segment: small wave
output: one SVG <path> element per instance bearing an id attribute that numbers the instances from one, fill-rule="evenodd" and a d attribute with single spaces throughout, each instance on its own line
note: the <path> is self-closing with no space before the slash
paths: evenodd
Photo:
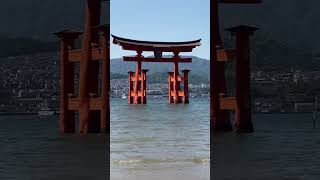
<path id="1" fill-rule="evenodd" d="M 197 164 L 209 164 L 210 163 L 210 159 L 206 159 L 196 158 L 197 159 L 193 159 L 193 162 Z"/>
<path id="2" fill-rule="evenodd" d="M 208 164 L 210 163 L 210 159 L 202 158 L 196 158 L 192 159 L 135 159 L 121 160 L 117 160 L 111 161 L 115 164 L 124 165 L 135 164 L 139 164 L 143 163 L 144 164 L 149 164 L 166 163 L 179 163 L 186 162 L 198 164 Z"/>
<path id="3" fill-rule="evenodd" d="M 132 159 L 134 160 L 116 160 L 112 162 L 115 164 L 132 164 L 141 163 L 144 161 L 142 160 L 136 160 Z"/>

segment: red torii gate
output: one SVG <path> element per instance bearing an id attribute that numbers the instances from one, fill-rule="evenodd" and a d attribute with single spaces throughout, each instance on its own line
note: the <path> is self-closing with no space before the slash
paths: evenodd
<path id="1" fill-rule="evenodd" d="M 110 27 L 107 25 L 100 26 L 101 2 L 107 0 L 86 0 L 85 29 L 82 38 L 82 48 L 78 49 L 75 49 L 75 41 L 83 33 L 79 32 L 74 32 L 67 30 L 55 33 L 61 40 L 61 48 L 60 53 L 61 63 L 60 102 L 60 131 L 64 133 L 75 133 L 75 112 L 79 111 L 79 129 L 80 133 L 89 133 L 110 132 L 109 124 L 110 120 L 110 103 L 109 99 L 110 85 L 110 69 L 109 46 Z M 74 80 L 74 65 L 76 62 L 80 62 L 80 84 L 79 97 L 75 97 Z M 98 91 L 99 61 L 101 61 L 102 67 L 102 85 L 101 94 L 99 95 Z M 101 46 L 100 45 L 99 31 L 102 35 Z"/>
<path id="2" fill-rule="evenodd" d="M 130 50 L 138 52 L 136 56 L 124 56 L 123 59 L 125 61 L 132 61 L 136 62 L 136 72 L 129 71 L 129 79 L 128 102 L 130 104 L 147 104 L 146 95 L 146 80 L 147 76 L 146 74 L 148 70 L 141 70 L 142 62 L 159 62 L 164 63 L 168 62 L 174 63 L 174 72 L 168 72 L 168 86 L 169 90 L 168 94 L 169 100 L 168 98 L 169 103 L 182 103 L 182 98 L 186 104 L 189 103 L 188 80 L 188 74 L 191 70 L 183 70 L 184 75 L 182 78 L 179 74 L 179 70 L 178 63 L 191 63 L 193 58 L 185 58 L 178 56 L 182 52 L 191 52 L 196 47 L 201 45 L 200 43 L 201 39 L 193 41 L 181 42 L 164 42 L 142 41 L 127 39 L 119 37 L 112 35 L 113 39 L 113 43 L 121 46 L 123 50 Z M 149 51 L 154 52 L 155 57 L 145 57 L 141 54 L 145 51 Z M 173 57 L 169 58 L 162 57 L 163 52 L 173 52 Z M 180 82 L 184 81 L 184 89 L 185 90 L 181 91 Z"/>
<path id="3" fill-rule="evenodd" d="M 210 119 L 213 132 L 224 131 L 228 131 L 232 130 L 232 127 L 228 113 L 229 110 L 234 110 L 236 114 L 235 127 L 237 132 L 253 132 L 254 130 L 251 118 L 250 77 L 250 54 L 249 37 L 257 28 L 246 26 L 239 26 L 227 29 L 229 31 L 236 36 L 236 49 L 224 49 L 224 48 L 220 32 L 219 15 L 219 3 L 251 4 L 261 3 L 261 0 L 211 0 L 211 34 L 212 32 L 211 39 L 210 84 Z M 232 59 L 236 59 L 236 97 L 229 97 L 225 94 L 227 93 L 225 79 L 225 71 L 224 66 L 225 62 Z"/>

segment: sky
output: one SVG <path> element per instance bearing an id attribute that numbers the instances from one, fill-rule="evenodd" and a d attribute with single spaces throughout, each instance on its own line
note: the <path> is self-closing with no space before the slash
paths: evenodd
<path id="1" fill-rule="evenodd" d="M 209 59 L 210 53 L 210 23 L 210 6 L 209 8 L 210 0 L 111 0 L 111 34 L 125 38 L 149 41 L 187 41 L 199 39 L 202 39 L 202 46 L 195 48 L 193 52 L 184 55 L 190 55 L 197 56 L 201 58 Z M 132 55 L 136 53 L 127 51 L 122 50 L 120 46 L 115 45 L 111 42 L 111 58 L 119 58 L 125 55 Z"/>

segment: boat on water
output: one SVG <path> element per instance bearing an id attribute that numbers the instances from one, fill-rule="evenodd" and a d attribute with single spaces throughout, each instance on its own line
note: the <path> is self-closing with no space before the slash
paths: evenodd
<path id="1" fill-rule="evenodd" d="M 50 109 L 51 108 L 42 108 L 38 111 L 38 115 L 41 116 L 51 116 L 55 115 L 56 112 L 55 111 Z"/>
<path id="2" fill-rule="evenodd" d="M 122 99 L 126 99 L 127 97 L 126 93 L 123 93 L 121 97 Z"/>
<path id="3" fill-rule="evenodd" d="M 270 104 L 262 104 L 260 108 L 260 112 L 263 113 L 270 113 L 271 111 L 272 105 Z"/>
<path id="4" fill-rule="evenodd" d="M 60 111 L 58 110 L 56 110 L 55 113 L 55 115 L 60 115 Z"/>
<path id="5" fill-rule="evenodd" d="M 40 105 L 41 107 L 39 111 L 38 112 L 38 116 L 52 116 L 57 114 L 57 111 L 54 110 L 50 108 L 47 102 L 45 102 Z"/>

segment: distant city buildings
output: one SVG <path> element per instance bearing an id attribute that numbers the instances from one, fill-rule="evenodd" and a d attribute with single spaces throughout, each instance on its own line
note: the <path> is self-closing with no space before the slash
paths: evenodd
<path id="1" fill-rule="evenodd" d="M 59 62 L 57 53 L 43 53 L 31 55 L 4 58 L 0 59 L 0 112 L 16 111 L 31 112 L 36 112 L 40 110 L 42 102 L 47 101 L 51 109 L 57 109 L 59 100 Z M 252 104 L 254 112 L 264 113 L 277 112 L 311 112 L 314 108 L 314 100 L 316 95 L 320 94 L 320 71 L 311 71 L 289 68 L 284 70 L 279 68 L 265 69 L 262 67 L 252 67 L 251 77 L 252 95 Z M 126 98 L 128 90 L 128 85 L 126 76 L 111 80 L 111 98 Z M 189 84 L 190 98 L 209 98 L 209 82 L 195 81 Z M 161 94 L 165 99 L 168 92 L 168 84 L 165 80 L 164 82 L 148 83 L 147 88 L 149 98 L 160 98 Z M 77 90 L 79 74 L 75 74 L 75 86 Z M 233 95 L 232 87 L 228 87 Z M 75 69 L 79 68 L 75 65 Z"/>

